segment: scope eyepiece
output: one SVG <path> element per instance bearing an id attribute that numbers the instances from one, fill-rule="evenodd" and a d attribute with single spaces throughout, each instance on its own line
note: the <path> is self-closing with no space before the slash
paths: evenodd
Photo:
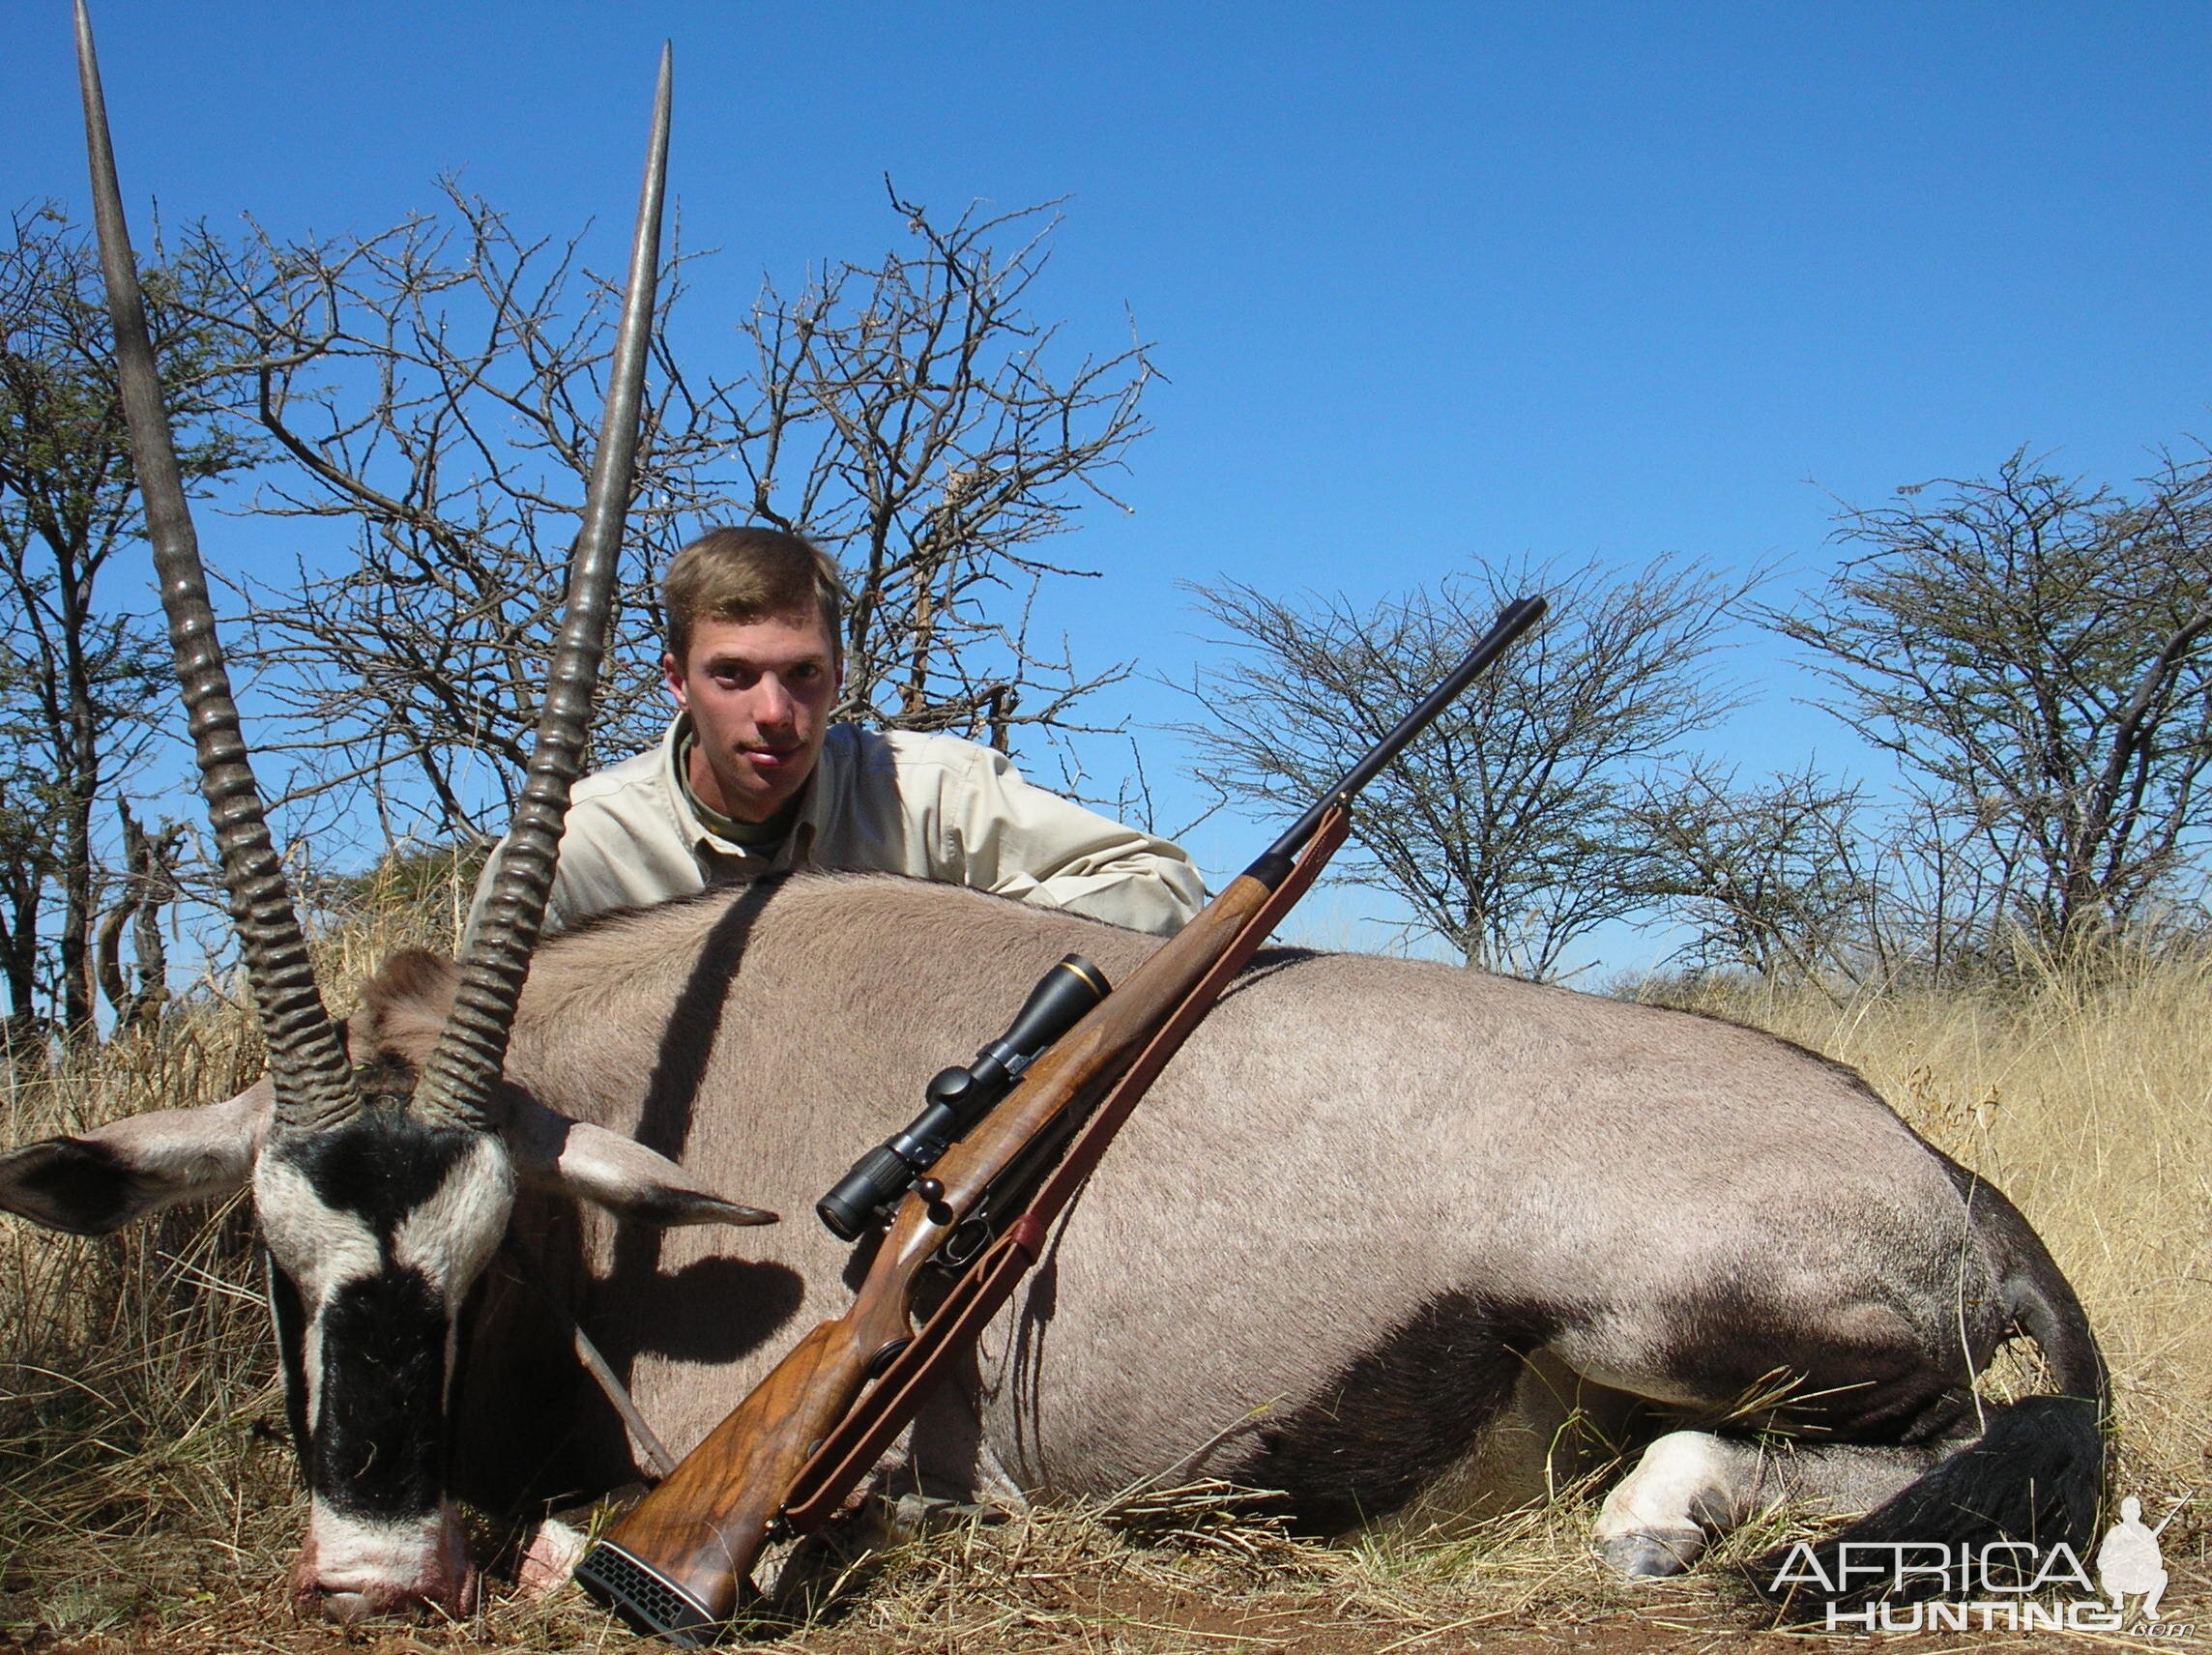
<path id="1" fill-rule="evenodd" d="M 1004 1034 L 981 1048 L 970 1065 L 940 1071 L 925 1088 L 926 1107 L 906 1128 L 861 1157 L 817 1205 L 816 1211 L 830 1231 L 842 1240 L 857 1241 L 878 1215 L 1003 1097 L 1038 1055 L 1076 1025 L 1111 989 L 1103 972 L 1082 956 L 1071 954 L 1055 965 L 1038 982 Z"/>

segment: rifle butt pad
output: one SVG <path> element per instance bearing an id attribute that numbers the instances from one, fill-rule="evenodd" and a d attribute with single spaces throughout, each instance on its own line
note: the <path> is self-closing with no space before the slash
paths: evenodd
<path id="1" fill-rule="evenodd" d="M 728 1613 L 717 1617 L 709 1608 L 619 1545 L 602 1539 L 588 1552 L 573 1573 L 576 1583 L 636 1632 L 689 1648 L 714 1644 L 729 1629 Z"/>

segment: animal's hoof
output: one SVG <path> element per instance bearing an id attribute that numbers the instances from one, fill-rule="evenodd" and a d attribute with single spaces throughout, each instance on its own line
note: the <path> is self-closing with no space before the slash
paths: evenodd
<path id="1" fill-rule="evenodd" d="M 1704 1536 L 1696 1529 L 1679 1530 L 1639 1530 L 1603 1539 L 1596 1544 L 1599 1556 L 1618 1573 L 1633 1578 L 1656 1578 L 1677 1575 L 1689 1569 L 1704 1547 Z"/>
<path id="2" fill-rule="evenodd" d="M 525 1548 L 519 1563 L 517 1584 L 525 1598 L 532 1601 L 543 1600 L 567 1584 L 589 1544 L 586 1535 L 568 1524 L 549 1517 L 538 1526 Z"/>

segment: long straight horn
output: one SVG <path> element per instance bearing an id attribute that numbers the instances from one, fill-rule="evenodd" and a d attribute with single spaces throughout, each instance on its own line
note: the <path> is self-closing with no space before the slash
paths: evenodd
<path id="1" fill-rule="evenodd" d="M 266 1039 L 280 1128 L 315 1129 L 346 1118 L 361 1107 L 344 1050 L 317 991 L 306 942 L 274 849 L 243 739 L 163 403 L 121 198 L 92 34 L 83 0 L 76 0 L 77 53 L 99 242 L 132 456 L 201 779 L 219 852 L 228 903 Z"/>
<path id="2" fill-rule="evenodd" d="M 517 1002 L 552 886 L 557 848 L 573 783 L 577 779 L 603 647 L 631 483 L 655 303 L 671 101 L 671 52 L 664 46 L 624 308 L 609 372 L 608 393 L 581 530 L 572 557 L 568 595 L 524 789 L 479 927 L 465 946 L 454 1008 L 417 1088 L 416 1109 L 424 1119 L 487 1131 L 498 1124 L 492 1101 Z"/>

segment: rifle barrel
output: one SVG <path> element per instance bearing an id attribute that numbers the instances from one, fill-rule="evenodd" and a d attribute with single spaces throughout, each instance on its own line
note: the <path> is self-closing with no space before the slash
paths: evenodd
<path id="1" fill-rule="evenodd" d="M 1338 784 L 1316 801 L 1272 846 L 1251 864 L 1245 873 L 1272 889 L 1286 874 L 1330 805 L 1346 806 L 1404 747 L 1456 699 L 1508 647 L 1543 616 L 1548 602 L 1538 595 L 1515 599 L 1458 666 L 1368 752 Z"/>

